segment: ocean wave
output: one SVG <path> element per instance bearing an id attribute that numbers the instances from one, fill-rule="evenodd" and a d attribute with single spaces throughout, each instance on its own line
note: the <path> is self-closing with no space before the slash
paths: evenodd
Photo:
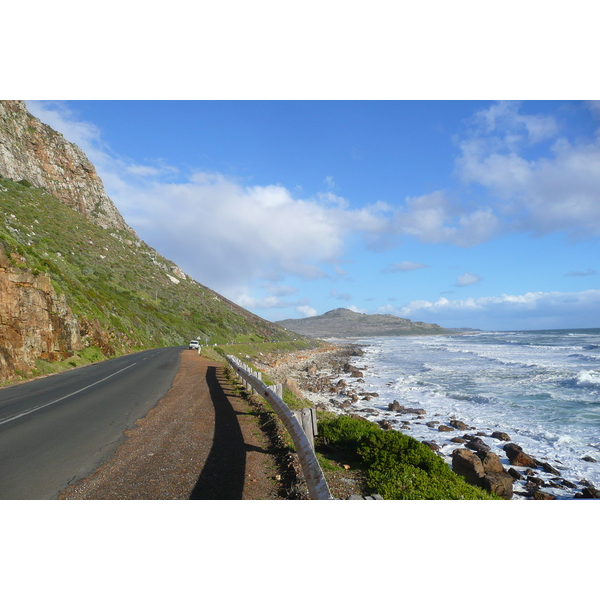
<path id="1" fill-rule="evenodd" d="M 582 387 L 600 387 L 600 372 L 593 370 L 581 370 L 577 375 L 575 381 L 575 385 Z"/>

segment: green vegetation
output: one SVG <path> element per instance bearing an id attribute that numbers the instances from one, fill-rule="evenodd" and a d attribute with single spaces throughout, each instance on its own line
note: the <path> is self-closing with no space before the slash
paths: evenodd
<path id="1" fill-rule="evenodd" d="M 385 499 L 399 500 L 452 499 L 496 499 L 496 497 L 465 482 L 463 478 L 454 473 L 446 463 L 429 448 L 420 442 L 395 430 L 381 430 L 375 423 L 345 415 L 335 416 L 325 413 L 319 423 L 319 437 L 317 441 L 322 452 L 326 448 L 354 467 L 364 469 L 371 492 L 379 494 Z"/>
<path id="2" fill-rule="evenodd" d="M 33 187 L 26 181 L 17 182 L 0 177 L 0 241 L 14 266 L 30 269 L 34 274 L 47 274 L 58 296 L 63 295 L 80 323 L 93 323 L 106 334 L 107 344 L 101 348 L 105 355 L 115 355 L 137 349 L 187 344 L 190 339 L 197 338 L 204 344 L 242 343 L 249 345 L 276 339 L 281 343 L 291 342 L 301 337 L 254 315 L 181 273 L 174 263 L 164 258 L 129 231 L 103 229 L 41 189 Z"/>

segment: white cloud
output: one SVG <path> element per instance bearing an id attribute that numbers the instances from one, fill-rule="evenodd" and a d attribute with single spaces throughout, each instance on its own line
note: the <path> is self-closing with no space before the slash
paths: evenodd
<path id="1" fill-rule="evenodd" d="M 365 314 L 367 312 L 363 309 L 360 309 L 357 307 L 353 305 L 351 305 L 346 307 L 347 309 L 357 313 Z"/>
<path id="2" fill-rule="evenodd" d="M 500 220 L 495 216 L 490 208 L 478 209 L 472 212 L 451 203 L 443 192 L 439 191 L 419 197 L 407 198 L 405 204 L 407 208 L 396 211 L 393 231 L 397 234 L 414 236 L 424 243 L 450 243 L 458 246 L 469 247 L 480 244 L 492 237 L 500 231 Z"/>
<path id="3" fill-rule="evenodd" d="M 298 306 L 296 307 L 296 311 L 303 317 L 312 317 L 317 315 L 317 310 L 307 305 L 302 305 L 304 306 Z"/>
<path id="4" fill-rule="evenodd" d="M 476 284 L 483 279 L 482 277 L 473 273 L 468 272 L 458 277 L 455 286 L 459 287 L 463 287 Z"/>
<path id="5" fill-rule="evenodd" d="M 444 297 L 434 302 L 423 300 L 414 301 L 394 310 L 392 314 L 413 320 L 421 320 L 427 322 L 436 322 L 447 327 L 468 327 L 503 330 L 516 329 L 541 329 L 589 327 L 589 322 L 600 322 L 600 290 L 588 290 L 581 292 L 531 292 L 519 295 L 505 294 L 498 296 L 450 300 Z"/>
<path id="6" fill-rule="evenodd" d="M 473 120 L 475 127 L 460 144 L 462 154 L 457 163 L 458 171 L 464 182 L 483 185 L 491 195 L 488 199 L 488 209 L 504 218 L 504 231 L 508 228 L 529 231 L 541 235 L 559 231 L 568 232 L 573 238 L 600 234 L 600 140 L 597 132 L 592 139 L 583 138 L 572 141 L 560 136 L 557 124 L 553 118 L 541 115 L 523 115 L 519 113 L 519 104 L 505 102 L 493 105 L 488 109 L 476 114 Z M 536 158 L 525 158 L 530 146 L 552 141 L 549 150 Z"/>

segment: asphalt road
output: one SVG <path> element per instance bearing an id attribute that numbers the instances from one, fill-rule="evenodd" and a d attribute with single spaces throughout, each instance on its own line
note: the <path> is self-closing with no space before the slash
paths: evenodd
<path id="1" fill-rule="evenodd" d="M 179 367 L 182 347 L 149 350 L 102 362 L 0 390 L 0 499 L 56 499 L 60 491 L 78 480 L 91 474 L 108 459 L 125 439 L 124 432 L 129 429 L 167 394 Z"/>

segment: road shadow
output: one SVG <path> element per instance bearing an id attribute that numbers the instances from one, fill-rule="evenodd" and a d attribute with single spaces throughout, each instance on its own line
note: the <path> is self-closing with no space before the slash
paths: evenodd
<path id="1" fill-rule="evenodd" d="M 238 500 L 242 499 L 246 466 L 246 456 L 247 448 L 234 410 L 224 390 L 226 379 L 217 372 L 217 367 L 209 366 L 207 369 L 206 380 L 214 407 L 215 417 L 215 427 L 213 444 L 203 469 L 190 496 L 190 500 Z"/>

